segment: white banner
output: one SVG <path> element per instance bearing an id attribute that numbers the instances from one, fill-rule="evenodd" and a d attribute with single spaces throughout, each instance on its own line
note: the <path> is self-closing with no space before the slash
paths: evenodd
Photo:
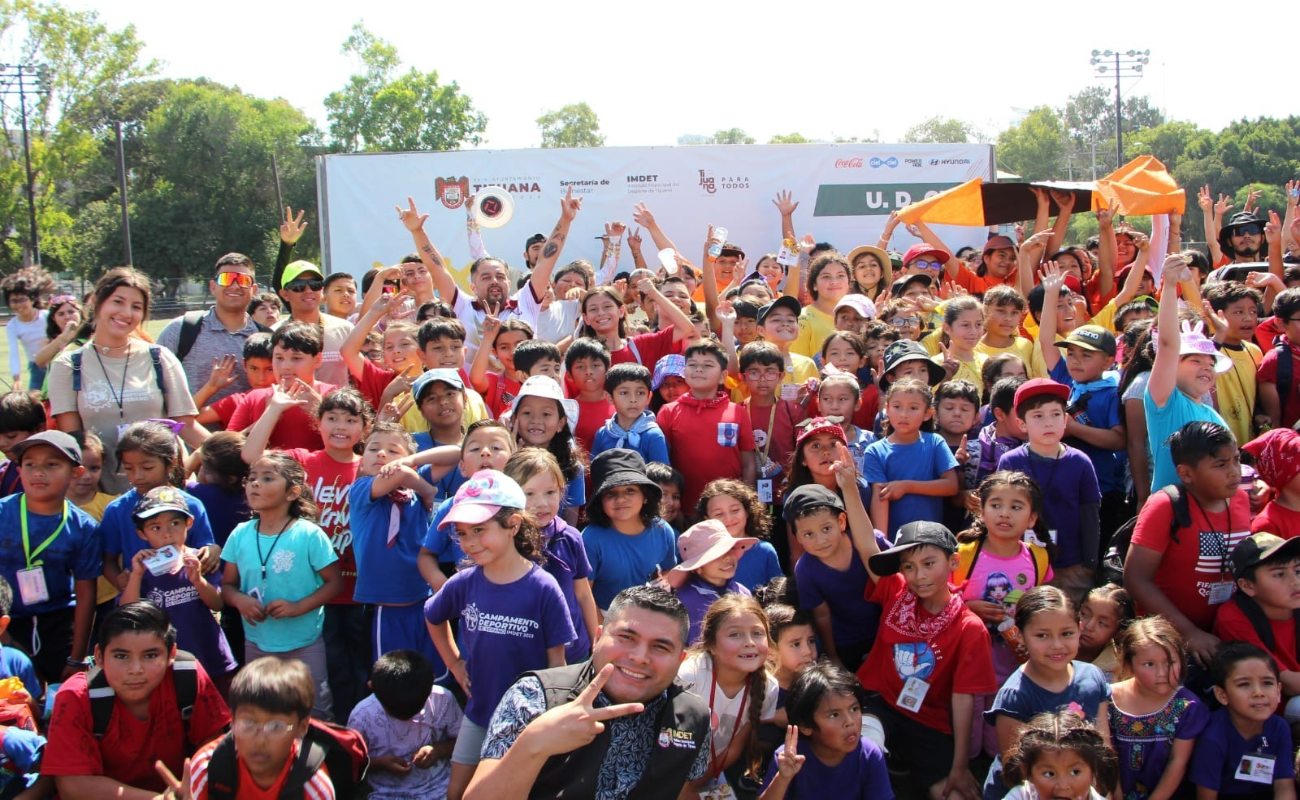
<path id="1" fill-rule="evenodd" d="M 549 234 L 559 216 L 559 201 L 569 186 L 584 202 L 561 257 L 561 263 L 584 257 L 598 264 L 601 246 L 593 239 L 603 233 L 603 223 L 619 219 L 631 227 L 634 204 L 645 202 L 664 231 L 693 263 L 699 264 L 708 225 L 723 226 L 754 263 L 760 255 L 780 249 L 780 215 L 772 203 L 778 191 L 789 190 L 800 204 L 795 214 L 796 231 L 831 243 L 844 253 L 861 244 L 874 244 L 890 211 L 975 177 L 993 179 L 993 147 L 985 144 L 816 144 L 489 150 L 420 153 L 331 155 L 318 158 L 322 250 L 326 269 L 360 276 L 373 266 L 395 263 L 414 248 L 393 207 L 413 196 L 421 212 L 431 214 L 425 229 L 466 286 L 470 257 L 465 228 L 464 196 L 492 184 L 507 188 L 515 203 L 514 217 L 504 228 L 482 230 L 485 247 L 512 267 L 524 269 L 524 241 L 534 233 Z M 940 227 L 937 231 L 954 250 L 963 245 L 979 245 L 987 238 L 983 229 Z M 890 246 L 901 251 L 917 241 L 900 225 Z M 654 264 L 655 247 L 643 230 L 646 261 Z M 632 263 L 625 246 L 620 271 Z"/>

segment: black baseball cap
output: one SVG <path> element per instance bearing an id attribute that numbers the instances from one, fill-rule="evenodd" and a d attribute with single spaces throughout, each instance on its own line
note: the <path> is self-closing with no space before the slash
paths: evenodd
<path id="1" fill-rule="evenodd" d="M 744 251 L 737 245 L 732 242 L 728 241 L 722 245 L 720 256 L 730 256 L 742 259 L 745 257 Z"/>
<path id="2" fill-rule="evenodd" d="M 164 512 L 173 512 L 180 513 L 192 519 L 194 515 L 190 510 L 184 497 L 179 490 L 171 486 L 162 486 L 153 488 L 138 500 L 133 511 L 133 517 L 137 520 L 143 520 Z"/>
<path id="3" fill-rule="evenodd" d="M 1243 578 L 1249 570 L 1281 553 L 1285 552 L 1294 557 L 1300 557 L 1300 538 L 1283 539 L 1273 534 L 1262 532 L 1248 537 L 1237 544 L 1232 551 L 1229 559 L 1233 578 Z"/>
<path id="4" fill-rule="evenodd" d="M 924 346 L 917 342 L 905 338 L 890 344 L 885 350 L 882 357 L 883 363 L 883 369 L 879 381 L 879 387 L 881 391 L 888 390 L 889 383 L 885 377 L 903 363 L 914 360 L 926 362 L 930 386 L 936 385 L 944 380 L 946 373 L 942 366 L 934 362 L 931 356 Z"/>
<path id="5" fill-rule="evenodd" d="M 802 310 L 802 306 L 796 298 L 788 295 L 783 295 L 770 303 L 764 306 L 759 311 L 757 317 L 757 324 L 763 325 L 768 315 L 774 310 L 778 308 L 785 308 L 789 310 L 798 318 Z"/>
<path id="6" fill-rule="evenodd" d="M 829 508 L 837 513 L 843 513 L 845 508 L 841 499 L 836 493 L 818 484 L 803 484 L 787 494 L 783 507 L 783 516 L 787 523 L 791 524 L 802 515 L 815 508 Z"/>
<path id="7" fill-rule="evenodd" d="M 903 525 L 898 531 L 895 546 L 869 557 L 868 565 L 871 572 L 878 576 L 892 575 L 898 572 L 902 553 L 916 547 L 928 545 L 937 547 L 949 554 L 957 552 L 957 540 L 949 529 L 940 523 L 924 520 L 920 520 Z"/>

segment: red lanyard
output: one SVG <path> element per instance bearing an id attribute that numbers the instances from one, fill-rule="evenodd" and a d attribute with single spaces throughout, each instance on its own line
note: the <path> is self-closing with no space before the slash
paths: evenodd
<path id="1" fill-rule="evenodd" d="M 745 712 L 745 708 L 749 691 L 750 682 L 747 678 L 743 686 L 740 705 L 737 714 L 736 722 L 732 732 L 733 740 L 741 725 L 741 717 Z M 717 736 L 710 736 L 710 770 L 711 780 L 716 780 L 723 770 L 720 766 L 715 768 L 717 757 L 715 745 Z M 716 665 L 714 665 L 711 674 L 711 688 L 709 702 L 712 716 L 717 687 L 716 674 Z M 719 714 L 719 727 L 721 724 L 721 718 Z M 729 748 L 732 741 L 728 741 Z M 775 407 L 772 411 L 775 415 Z"/>

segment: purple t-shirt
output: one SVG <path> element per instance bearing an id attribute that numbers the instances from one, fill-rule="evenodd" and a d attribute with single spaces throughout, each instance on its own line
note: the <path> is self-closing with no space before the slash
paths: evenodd
<path id="1" fill-rule="evenodd" d="M 676 592 L 677 597 L 687 609 L 690 621 L 688 645 L 693 644 L 698 640 L 701 624 L 708 609 L 713 602 L 724 595 L 730 593 L 751 596 L 750 590 L 733 578 L 723 587 L 715 586 L 693 572 Z"/>
<path id="2" fill-rule="evenodd" d="M 863 478 L 872 485 L 901 480 L 930 481 L 936 480 L 949 471 L 958 467 L 956 459 L 943 438 L 937 434 L 922 432 L 918 441 L 908 444 L 894 444 L 886 438 L 875 442 L 868 447 L 864 456 Z M 916 520 L 942 520 L 947 497 L 907 494 L 889 502 L 887 535 L 893 537 L 901 526 Z"/>
<path id="3" fill-rule="evenodd" d="M 858 750 L 845 756 L 839 764 L 829 767 L 818 759 L 808 738 L 800 735 L 798 753 L 806 757 L 803 765 L 790 784 L 785 795 L 786 800 L 821 800 L 832 796 L 840 800 L 892 800 L 893 794 L 884 756 L 877 745 L 865 738 L 860 738 Z M 785 749 L 781 746 L 770 762 L 763 785 L 764 792 L 771 785 L 777 774 L 778 757 Z"/>
<path id="4" fill-rule="evenodd" d="M 525 576 L 514 582 L 502 585 L 493 583 L 476 567 L 458 572 L 425 605 L 425 620 L 434 625 L 460 618 L 459 643 L 472 686 L 465 714 L 473 723 L 485 728 L 505 691 L 522 672 L 547 668 L 547 650 L 558 645 L 566 645 L 575 638 L 575 631 L 563 596 L 554 578 L 540 566 L 533 566 Z"/>
<path id="5" fill-rule="evenodd" d="M 184 490 L 199 500 L 206 509 L 214 541 L 219 546 L 224 547 L 226 542 L 234 528 L 252 518 L 252 513 L 247 504 L 246 495 L 241 486 L 237 491 L 230 492 L 213 485 L 189 482 Z"/>
<path id="6" fill-rule="evenodd" d="M 811 610 L 826 602 L 829 606 L 833 635 L 836 644 L 856 648 L 874 643 L 882 607 L 865 599 L 869 575 L 855 548 L 847 571 L 836 570 L 810 554 L 803 554 L 796 563 L 794 573 L 800 605 L 807 610 Z M 888 541 L 877 535 L 877 541 L 882 550 L 890 548 Z"/>
<path id="7" fill-rule="evenodd" d="M 1100 504 L 1101 496 L 1095 469 L 1086 454 L 1067 445 L 1059 458 L 1047 459 L 1032 453 L 1026 444 L 1007 452 L 999 461 L 997 470 L 1013 470 L 1027 474 L 1039 485 L 1043 494 L 1044 515 L 1049 529 L 1054 530 L 1057 555 L 1052 567 L 1059 569 L 1076 565 L 1082 562 L 1080 511 L 1082 506 Z"/>
<path id="8" fill-rule="evenodd" d="M 177 647 L 193 654 L 210 676 L 218 676 L 233 672 L 238 666 L 223 631 L 212 613 L 182 570 L 174 574 L 154 577 L 147 569 L 141 581 L 141 599 L 149 601 L 166 612 L 177 632 Z M 218 568 L 204 578 L 219 590 L 222 583 L 222 570 Z"/>
<path id="9" fill-rule="evenodd" d="M 591 572 L 591 567 L 579 532 L 557 515 L 550 524 L 541 529 L 547 557 L 544 569 L 554 577 L 566 601 L 576 637 L 566 648 L 566 661 L 571 664 L 584 660 L 590 655 L 591 643 L 574 590 L 574 581 L 587 579 Z"/>

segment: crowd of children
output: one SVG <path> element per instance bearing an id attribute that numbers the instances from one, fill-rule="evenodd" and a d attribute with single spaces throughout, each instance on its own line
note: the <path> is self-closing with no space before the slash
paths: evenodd
<path id="1" fill-rule="evenodd" d="M 0 797 L 452 797 L 471 792 L 496 707 L 519 674 L 587 660 L 616 594 L 647 582 L 673 591 L 689 614 L 689 647 L 677 680 L 711 709 L 708 770 L 681 790 L 684 798 L 1065 798 L 1296 797 L 1294 731 L 1300 732 L 1300 387 L 1300 270 L 1281 257 L 1300 231 L 1296 216 L 1222 220 L 1221 258 L 1248 268 L 1207 279 L 1203 256 L 1181 250 L 1175 218 L 1166 254 L 1103 210 L 1095 248 L 1064 247 L 1062 219 L 1050 228 L 1044 193 L 1036 232 L 1020 241 L 999 234 L 962 260 L 922 223 L 911 229 L 923 241 L 900 256 L 888 251 L 894 216 L 880 241 L 842 254 L 808 236 L 795 243 L 783 200 L 784 251 L 750 270 L 739 247 L 708 232 L 701 270 L 679 255 L 672 273 L 645 268 L 638 234 L 628 237 L 637 269 L 622 273 L 575 260 L 544 302 L 432 295 L 454 286 L 413 205 L 398 212 L 421 251 L 363 280 L 327 293 L 357 324 L 336 349 L 351 384 L 318 381 L 326 344 L 320 326 L 290 319 L 247 337 L 241 361 L 228 355 L 193 392 L 197 417 L 122 420 L 106 439 L 57 414 L 37 391 L 0 395 L 0 691 Z M 553 268 L 581 202 L 567 196 L 556 232 L 535 242 Z M 19 334 L 37 319 L 38 291 L 6 288 Z M 499 280 L 506 262 L 485 256 L 470 275 Z M 185 432 L 195 423 L 214 431 L 191 451 Z M 557 342 L 553 303 L 573 303 L 560 336 Z M 158 380 L 179 374 L 163 352 Z M 249 390 L 225 393 L 241 373 Z"/>

